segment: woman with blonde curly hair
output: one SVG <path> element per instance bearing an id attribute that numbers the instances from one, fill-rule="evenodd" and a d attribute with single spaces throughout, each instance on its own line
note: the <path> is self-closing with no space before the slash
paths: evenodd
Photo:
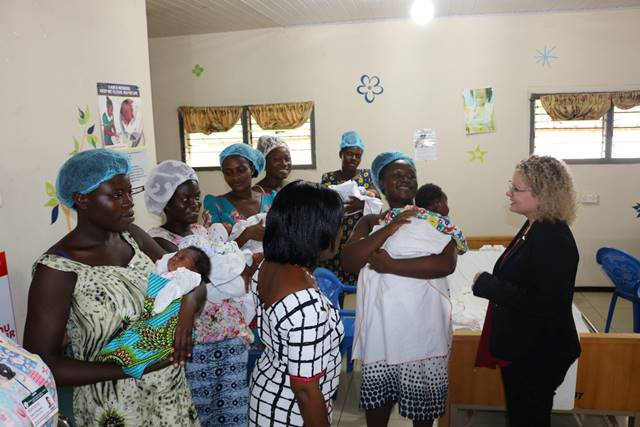
<path id="1" fill-rule="evenodd" d="M 552 157 L 534 155 L 516 165 L 506 196 L 510 198 L 510 210 L 526 217 L 525 223 L 494 266 L 493 273 L 483 272 L 476 275 L 473 286 L 474 295 L 488 299 L 489 303 L 475 365 L 493 368 L 500 366 L 510 427 L 534 426 L 539 427 L 550 426 L 550 417 L 555 391 L 562 382 L 568 369 L 580 354 L 580 346 L 572 314 L 572 300 L 579 257 L 577 247 L 569 226 L 575 217 L 576 197 L 572 179 L 564 163 Z"/>

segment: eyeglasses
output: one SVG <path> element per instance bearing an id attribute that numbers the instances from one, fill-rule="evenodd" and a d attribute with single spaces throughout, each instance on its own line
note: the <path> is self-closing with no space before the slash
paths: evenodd
<path id="1" fill-rule="evenodd" d="M 513 184 L 511 180 L 507 182 L 509 183 L 508 184 L 507 191 L 512 193 L 531 192 L 534 190 L 530 187 L 523 188 L 519 188 L 514 185 Z"/>

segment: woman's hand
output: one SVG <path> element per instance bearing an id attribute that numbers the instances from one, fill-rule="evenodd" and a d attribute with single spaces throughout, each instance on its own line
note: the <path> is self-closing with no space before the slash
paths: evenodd
<path id="1" fill-rule="evenodd" d="M 364 209 L 364 200 L 360 200 L 352 196 L 349 201 L 344 204 L 346 214 L 351 214 L 355 213 Z"/>
<path id="2" fill-rule="evenodd" d="M 474 286 L 482 272 L 477 272 L 474 276 L 472 284 L 472 288 Z"/>
<path id="3" fill-rule="evenodd" d="M 395 233 L 401 226 L 405 224 L 410 222 L 411 218 L 415 217 L 418 212 L 418 208 L 411 208 L 406 210 L 395 216 L 389 224 L 384 228 L 391 234 Z"/>
<path id="4" fill-rule="evenodd" d="M 386 251 L 382 249 L 378 249 L 371 254 L 368 260 L 370 268 L 379 273 L 384 273 L 388 272 L 387 268 L 390 260 L 392 260 L 391 256 Z"/>
<path id="5" fill-rule="evenodd" d="M 264 237 L 265 227 L 263 221 L 258 222 L 260 223 L 247 227 L 241 235 L 247 238 L 247 240 L 263 241 Z"/>
<path id="6" fill-rule="evenodd" d="M 193 342 L 192 333 L 193 335 L 193 327 L 195 319 L 195 312 L 185 304 L 185 297 L 183 297 L 178 318 L 178 322 L 174 334 L 174 345 L 173 352 L 169 358 L 169 362 L 175 367 L 185 364 L 191 356 L 192 352 Z"/>
<path id="7" fill-rule="evenodd" d="M 264 253 L 256 253 L 252 255 L 252 262 L 251 267 L 247 265 L 241 274 L 245 282 L 245 290 L 247 293 L 251 291 L 251 284 L 253 276 L 257 270 L 264 258 Z"/>
<path id="8" fill-rule="evenodd" d="M 178 320 L 174 335 L 174 345 L 173 354 L 169 357 L 169 361 L 172 362 L 174 367 L 185 364 L 192 355 L 193 337 L 193 328 L 196 315 L 203 307 L 206 297 L 206 288 L 202 283 L 193 291 L 182 297 Z"/>
<path id="9" fill-rule="evenodd" d="M 212 217 L 209 211 L 205 209 L 204 209 L 202 213 L 203 226 L 206 228 L 208 228 L 211 226 L 212 222 Z"/>

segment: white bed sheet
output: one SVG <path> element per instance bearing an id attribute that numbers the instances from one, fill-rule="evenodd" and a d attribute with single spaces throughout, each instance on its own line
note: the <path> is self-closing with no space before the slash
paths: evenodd
<path id="1" fill-rule="evenodd" d="M 453 324 L 454 330 L 464 329 L 471 330 L 481 330 L 487 306 L 487 300 L 476 297 L 472 294 L 471 287 L 475 273 L 482 271 L 492 272 L 495 263 L 504 249 L 493 246 L 486 250 L 470 251 L 458 257 L 457 267 L 454 273 L 448 277 L 451 296 Z M 573 410 L 577 375 L 577 360 L 570 368 L 565 377 L 564 381 L 556 392 L 553 409 L 561 410 Z M 590 330 L 577 307 L 573 303 L 573 315 L 578 333 L 588 333 Z"/>

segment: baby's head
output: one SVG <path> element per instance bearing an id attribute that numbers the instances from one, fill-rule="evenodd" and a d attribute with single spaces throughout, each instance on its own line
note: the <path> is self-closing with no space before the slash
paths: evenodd
<path id="1" fill-rule="evenodd" d="M 179 266 L 198 273 L 202 276 L 203 281 L 207 282 L 211 269 L 211 264 L 210 259 L 203 250 L 195 246 L 190 246 L 183 249 L 178 250 L 173 257 L 168 260 L 167 269 L 170 272 L 177 270 Z"/>
<path id="2" fill-rule="evenodd" d="M 429 183 L 420 187 L 417 192 L 415 198 L 415 203 L 418 207 L 436 212 L 444 216 L 449 215 L 448 199 L 446 195 L 440 187 L 434 184 Z"/>

